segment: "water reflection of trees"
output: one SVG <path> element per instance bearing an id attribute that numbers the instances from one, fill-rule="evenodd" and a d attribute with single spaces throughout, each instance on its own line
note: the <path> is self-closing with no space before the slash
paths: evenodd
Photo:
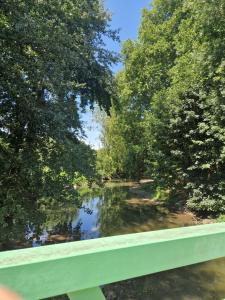
<path id="1" fill-rule="evenodd" d="M 37 246 L 42 244 L 57 243 L 72 241 L 89 238 L 95 238 L 99 236 L 106 236 L 143 231 L 169 227 L 179 226 L 179 224 L 175 224 L 169 220 L 169 215 L 167 210 L 161 206 L 154 206 L 146 199 L 140 198 L 129 191 L 128 187 L 118 186 L 113 186 L 97 190 L 90 194 L 82 196 L 79 201 L 73 201 L 65 199 L 64 203 L 51 199 L 43 199 L 42 203 L 37 207 L 27 207 L 26 212 L 26 219 L 16 223 L 9 227 L 0 229 L 4 232 L 4 238 L 1 234 L 1 241 L 0 246 L 2 249 L 11 249 L 21 247 Z M 85 232 L 81 232 L 82 226 L 86 224 L 93 213 L 92 204 L 97 202 L 97 206 L 93 209 L 98 211 L 93 215 L 96 220 L 96 228 L 95 233 L 91 232 L 92 228 L 87 227 Z M 79 209 L 86 213 L 77 222 L 75 227 L 72 223 L 78 216 Z"/>
<path id="2" fill-rule="evenodd" d="M 149 201 L 145 201 L 141 198 L 132 198 L 134 195 L 130 194 L 127 188 L 119 187 L 108 187 L 103 190 L 99 204 L 99 218 L 98 222 L 100 227 L 100 232 L 102 236 L 108 236 L 123 233 L 123 229 L 130 227 L 130 232 L 132 232 L 132 226 L 140 225 L 150 220 L 156 221 L 168 213 L 167 209 L 162 207 L 158 207 L 153 205 L 149 205 Z"/>
<path id="3" fill-rule="evenodd" d="M 0 250 L 5 250 L 10 249 L 30 247 L 32 244 L 36 246 L 42 244 L 41 237 L 44 231 L 48 231 L 49 235 L 53 234 L 54 235 L 59 234 L 68 236 L 68 241 L 71 234 L 76 234 L 71 232 L 71 223 L 75 214 L 77 210 L 76 206 L 74 202 L 68 201 L 63 204 L 56 201 L 50 201 L 49 203 L 47 202 L 39 206 L 28 206 L 23 208 L 23 213 L 26 217 L 19 219 L 19 215 L 15 220 L 15 222 L 9 223 L 6 228 L 0 228 Z M 50 240 L 53 242 L 60 242 L 60 238 L 56 241 Z M 47 243 L 51 241 L 46 241 Z M 35 244 L 32 242 L 35 241 Z"/>
<path id="4" fill-rule="evenodd" d="M 125 190 L 121 188 L 105 188 L 101 196 L 101 200 L 99 203 L 99 217 L 98 221 L 100 228 L 100 232 L 101 236 L 109 236 L 117 232 L 119 228 L 120 228 L 124 225 L 125 219 L 124 221 L 123 214 L 125 205 L 125 201 L 127 194 L 126 190 Z"/>
<path id="5" fill-rule="evenodd" d="M 74 228 L 71 221 L 65 221 L 65 222 L 61 224 L 57 224 L 50 232 L 49 230 L 49 234 L 47 242 L 44 244 L 60 243 L 62 242 L 77 241 L 81 239 L 82 233 L 81 231 L 82 221 L 79 221 Z"/>

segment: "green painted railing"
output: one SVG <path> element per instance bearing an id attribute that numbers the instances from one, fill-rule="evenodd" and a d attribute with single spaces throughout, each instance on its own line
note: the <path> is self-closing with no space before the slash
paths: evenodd
<path id="1" fill-rule="evenodd" d="M 41 299 L 62 294 L 68 294 L 71 300 L 96 300 L 105 299 L 99 286 L 118 281 L 167 270 L 214 259 L 225 256 L 225 223 L 219 223 L 217 224 L 203 225 L 156 231 L 110 237 L 91 240 L 67 243 L 27 249 L 8 251 L 0 253 L 0 284 L 10 288 L 18 293 L 25 299 Z"/>

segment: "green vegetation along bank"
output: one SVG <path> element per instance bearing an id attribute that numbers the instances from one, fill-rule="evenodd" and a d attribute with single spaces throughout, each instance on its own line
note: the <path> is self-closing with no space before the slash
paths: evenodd
<path id="1" fill-rule="evenodd" d="M 188 208 L 202 214 L 225 214 L 225 56 L 225 4 L 223 0 L 206 1 L 174 0 L 170 1 L 154 0 L 150 10 L 144 9 L 137 40 L 128 40 L 124 43 L 122 51 L 124 67 L 116 76 L 116 91 L 113 97 L 113 104 L 111 108 L 111 116 L 104 119 L 102 123 L 103 127 L 102 139 L 103 147 L 98 153 L 98 168 L 106 178 L 139 178 L 146 176 L 153 179 L 158 186 L 180 196 L 179 198 L 186 201 Z"/>
<path id="2" fill-rule="evenodd" d="M 8 0 L 1 2 L 0 15 L 1 46 L 0 73 L 1 78 L 0 85 L 0 185 L 1 190 L 0 201 L 0 238 L 12 238 L 12 228 L 24 223 L 27 218 L 28 208 L 34 211 L 44 206 L 53 206 L 57 203 L 64 204 L 69 201 L 78 199 L 77 191 L 72 187 L 84 177 L 92 181 L 96 176 L 95 167 L 96 153 L 80 139 L 83 135 L 82 124 L 80 120 L 80 111 L 87 106 L 92 107 L 94 103 L 109 111 L 112 83 L 111 64 L 117 60 L 116 56 L 104 48 L 103 37 L 117 40 L 117 34 L 108 27 L 109 16 L 104 9 L 101 1 L 97 0 L 90 1 L 86 0 L 42 1 L 29 0 L 13 1 Z"/>

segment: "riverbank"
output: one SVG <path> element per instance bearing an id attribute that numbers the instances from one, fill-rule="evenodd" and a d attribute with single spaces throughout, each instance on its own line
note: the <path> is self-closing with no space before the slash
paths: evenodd
<path id="1" fill-rule="evenodd" d="M 196 224 L 208 224 L 225 221 L 223 217 L 216 218 L 210 217 L 205 217 L 198 215 L 194 212 L 189 210 L 186 206 L 184 200 L 177 198 L 171 198 L 169 194 L 169 190 L 165 190 L 155 187 L 153 180 L 149 179 L 144 179 L 139 181 L 122 181 L 120 182 L 116 181 L 112 181 L 110 185 L 116 185 L 125 186 L 129 187 L 129 192 L 134 195 L 142 198 L 142 203 L 148 206 L 160 206 L 168 208 L 173 211 L 178 212 L 182 212 L 187 214 L 191 216 Z M 129 203 L 135 205 L 140 205 L 140 201 L 130 200 Z"/>
<path id="2" fill-rule="evenodd" d="M 153 197 L 157 195 L 152 188 L 151 182 L 146 182 L 142 183 L 127 181 L 123 182 L 108 182 L 101 188 L 84 193 L 81 198 L 79 203 L 72 202 L 68 207 L 65 203 L 59 206 L 51 206 L 51 209 L 45 209 L 41 218 L 37 211 L 32 211 L 32 208 L 27 212 L 28 218 L 25 223 L 30 224 L 24 228 L 14 228 L 17 233 L 17 239 L 8 244 L 2 245 L 2 250 L 16 249 L 30 247 L 37 247 L 51 244 L 98 238 L 102 237 L 135 233 L 171 228 L 175 228 L 200 224 L 204 224 L 205 220 L 200 220 L 192 213 L 186 210 L 179 210 L 171 209 L 166 206 L 166 201 L 162 201 Z M 222 299 L 221 295 L 225 293 L 224 286 L 219 286 L 219 280 L 225 276 L 224 272 L 225 261 L 220 259 L 219 263 L 214 261 L 192 267 L 178 269 L 121 282 L 111 285 L 104 286 L 104 290 L 107 300 L 131 300 L 166 299 L 162 296 L 167 294 L 167 299 L 198 299 L 196 300 L 204 299 L 209 300 L 218 299 Z M 209 298 L 212 293 L 210 277 L 212 273 L 218 284 L 214 284 L 213 298 Z M 37 214 L 35 218 L 30 218 L 33 214 Z M 139 193 L 141 188 L 143 193 Z M 193 296 L 190 295 L 190 290 Z"/>

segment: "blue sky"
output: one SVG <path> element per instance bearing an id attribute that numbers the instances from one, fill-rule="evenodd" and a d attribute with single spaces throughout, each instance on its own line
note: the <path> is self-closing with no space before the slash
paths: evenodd
<path id="1" fill-rule="evenodd" d="M 141 18 L 141 13 L 143 8 L 149 7 L 150 0 L 105 0 L 105 5 L 106 9 L 110 11 L 112 14 L 111 29 L 120 29 L 120 33 L 119 35 L 122 43 L 127 39 L 137 39 L 138 30 Z M 107 43 L 107 48 L 116 52 L 120 52 L 121 45 L 110 40 Z M 114 66 L 113 71 L 117 71 L 122 66 L 119 64 L 118 66 Z"/>
<path id="2" fill-rule="evenodd" d="M 128 38 L 132 39 L 136 39 L 141 18 L 141 13 L 142 9 L 146 7 L 150 8 L 150 0 L 105 0 L 105 6 L 112 14 L 111 29 L 120 29 L 120 34 L 119 32 L 121 43 L 122 43 Z M 93 147 L 93 148 L 98 149 L 100 146 L 100 138 L 99 140 L 100 130 L 99 126 L 94 120 L 91 112 L 87 112 L 81 116 L 84 123 L 84 127 L 87 137 L 85 141 Z M 121 45 L 117 43 L 110 40 L 106 40 L 106 47 L 111 50 L 119 52 Z M 113 66 L 112 71 L 116 72 L 123 66 L 120 64 Z"/>

